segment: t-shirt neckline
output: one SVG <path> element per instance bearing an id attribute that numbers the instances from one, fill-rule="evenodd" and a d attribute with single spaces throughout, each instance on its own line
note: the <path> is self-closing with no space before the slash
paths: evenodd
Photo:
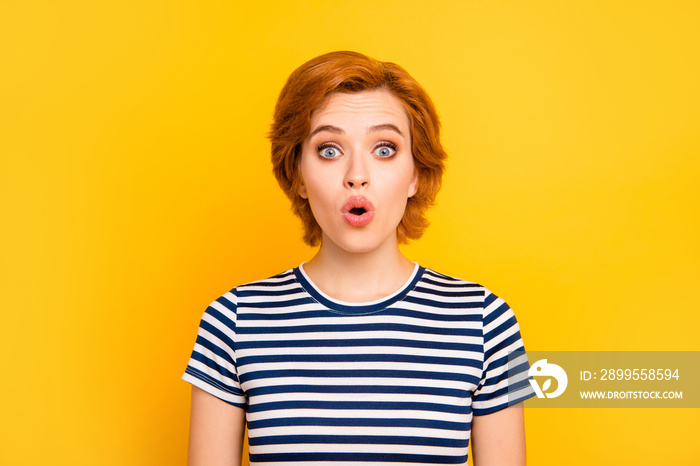
<path id="1" fill-rule="evenodd" d="M 416 263 L 413 272 L 400 288 L 390 295 L 372 301 L 355 303 L 338 300 L 331 297 L 322 292 L 308 276 L 303 269 L 303 265 L 307 262 L 302 262 L 299 266 L 293 269 L 294 275 L 305 291 L 311 295 L 316 301 L 333 311 L 345 314 L 366 314 L 380 311 L 405 298 L 408 293 L 414 288 L 423 275 L 425 268 Z"/>

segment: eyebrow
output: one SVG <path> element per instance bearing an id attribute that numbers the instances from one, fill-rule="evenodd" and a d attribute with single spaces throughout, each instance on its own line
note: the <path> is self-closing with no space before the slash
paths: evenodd
<path id="1" fill-rule="evenodd" d="M 325 131 L 337 134 L 343 134 L 345 133 L 343 129 L 332 125 L 324 125 L 320 126 L 315 129 L 310 133 L 309 138 L 320 132 Z"/>
<path id="2" fill-rule="evenodd" d="M 399 129 L 398 127 L 392 124 L 381 124 L 379 125 L 373 126 L 369 128 L 367 132 L 370 133 L 382 131 L 386 130 L 390 130 L 395 132 L 402 136 L 403 136 L 403 134 Z"/>
<path id="3" fill-rule="evenodd" d="M 345 134 L 345 131 L 341 128 L 336 126 L 330 125 L 322 125 L 313 130 L 310 134 L 309 138 L 315 135 L 320 132 L 325 131 L 336 134 Z M 386 130 L 390 130 L 395 132 L 402 136 L 403 134 L 398 127 L 392 124 L 380 124 L 368 128 L 367 133 L 371 133 L 378 132 Z"/>

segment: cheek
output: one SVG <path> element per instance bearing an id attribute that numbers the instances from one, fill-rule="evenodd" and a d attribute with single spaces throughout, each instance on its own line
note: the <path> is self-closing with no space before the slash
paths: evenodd
<path id="1" fill-rule="evenodd" d="M 387 190 L 391 198 L 400 202 L 401 200 L 405 201 L 415 193 L 415 171 L 412 165 L 400 167 L 400 170 L 392 170 L 382 175 L 383 181 L 387 187 Z"/>
<path id="2" fill-rule="evenodd" d="M 302 178 L 304 181 L 304 185 L 308 194 L 310 198 L 316 198 L 323 194 L 327 189 L 325 185 L 323 177 L 317 174 L 314 176 L 314 170 L 309 170 L 306 175 Z"/>
<path id="3" fill-rule="evenodd" d="M 407 182 L 399 177 L 398 183 L 395 175 L 391 184 L 387 185 L 387 188 L 381 196 L 383 199 L 384 208 L 391 212 L 392 219 L 399 220 L 403 217 L 408 199 L 409 186 Z"/>
<path id="4" fill-rule="evenodd" d="M 332 184 L 329 179 L 323 176 L 311 176 L 309 171 L 307 176 L 302 178 L 304 180 L 304 184 L 299 191 L 301 195 L 307 199 L 316 217 L 323 214 L 326 210 L 332 207 L 335 198 Z"/>

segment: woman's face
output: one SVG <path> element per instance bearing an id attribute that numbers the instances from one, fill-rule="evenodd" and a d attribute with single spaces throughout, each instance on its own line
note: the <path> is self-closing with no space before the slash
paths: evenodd
<path id="1" fill-rule="evenodd" d="M 408 198 L 416 193 L 417 179 L 411 148 L 411 137 L 408 117 L 400 101 L 389 90 L 375 89 L 352 93 L 333 93 L 312 113 L 310 131 L 302 146 L 301 171 L 302 184 L 298 194 L 309 201 L 312 211 L 323 232 L 323 244 L 327 246 L 329 241 L 348 252 L 360 253 L 372 251 L 388 243 L 396 244 L 396 229 L 403 216 Z"/>

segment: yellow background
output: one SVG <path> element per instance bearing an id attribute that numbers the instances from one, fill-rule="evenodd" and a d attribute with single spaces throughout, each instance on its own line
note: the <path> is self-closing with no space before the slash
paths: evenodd
<path id="1" fill-rule="evenodd" d="M 519 318 L 527 347 L 533 350 L 700 350 L 698 284 L 700 255 L 698 210 L 700 74 L 697 2 L 454 1 L 450 2 L 350 1 L 271 2 L 142 0 L 66 1 L 3 0 L 0 4 L 0 191 L 2 202 L 2 263 L 0 272 L 2 380 L 0 387 L 0 465 L 173 465 L 185 463 L 190 387 L 180 379 L 194 341 L 199 316 L 209 302 L 235 285 L 277 273 L 308 259 L 313 251 L 301 244 L 299 227 L 271 174 L 266 137 L 276 96 L 288 74 L 303 61 L 330 50 L 349 49 L 403 65 L 428 89 L 441 115 L 450 162 L 428 234 L 404 250 L 411 259 L 440 271 L 483 283 L 508 300 Z M 533 409 L 526 411 L 530 465 L 699 464 L 698 409 Z"/>

